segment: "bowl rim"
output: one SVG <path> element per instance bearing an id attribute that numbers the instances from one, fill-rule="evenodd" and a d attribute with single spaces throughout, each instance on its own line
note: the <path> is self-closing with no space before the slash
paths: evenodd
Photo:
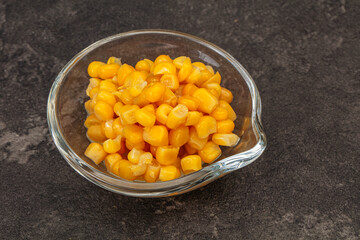
<path id="1" fill-rule="evenodd" d="M 244 67 L 233 57 L 227 52 L 216 45 L 198 37 L 189 34 L 171 30 L 157 29 L 146 29 L 142 30 L 135 30 L 121 33 L 110 36 L 95 42 L 84 49 L 74 56 L 62 69 L 57 76 L 50 90 L 47 107 L 47 118 L 49 129 L 55 144 L 61 154 L 72 168 L 85 178 L 97 185 L 110 191 L 130 196 L 143 197 L 159 197 L 170 196 L 184 193 L 197 188 L 203 186 L 228 173 L 241 168 L 255 161 L 263 152 L 267 145 L 266 136 L 261 123 L 261 100 L 258 90 L 254 81 Z M 132 36 L 145 34 L 161 34 L 185 38 L 188 40 L 193 41 L 206 47 L 217 53 L 226 59 L 242 76 L 248 87 L 251 96 L 252 106 L 251 120 L 254 132 L 257 136 L 258 140 L 256 144 L 250 149 L 236 154 L 215 162 L 194 173 L 182 176 L 181 178 L 165 182 L 158 182 L 152 183 L 128 181 L 117 177 L 108 175 L 94 168 L 75 153 L 62 135 L 56 114 L 57 108 L 58 93 L 67 74 L 77 62 L 89 52 L 102 45 L 117 39 Z"/>

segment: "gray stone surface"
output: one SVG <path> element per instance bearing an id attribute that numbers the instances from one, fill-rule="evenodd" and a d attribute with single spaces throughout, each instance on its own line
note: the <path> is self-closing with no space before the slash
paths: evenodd
<path id="1" fill-rule="evenodd" d="M 281 1 L 121 1 L 18 1 L 2 0 L 0 4 L 0 173 L 0 239 L 360 239 L 360 163 L 359 159 L 360 77 L 360 27 L 360 1 L 327 1 L 323 0 Z M 256 81 L 263 101 L 263 121 L 269 141 L 268 149 L 256 162 L 201 189 L 180 196 L 162 199 L 136 199 L 113 194 L 94 185 L 83 178 L 67 165 L 53 144 L 47 128 L 46 115 L 46 103 L 49 90 L 55 77 L 65 63 L 75 54 L 93 42 L 107 36 L 129 30 L 147 28 L 160 28 L 176 30 L 196 35 L 223 47 L 242 63 Z"/>

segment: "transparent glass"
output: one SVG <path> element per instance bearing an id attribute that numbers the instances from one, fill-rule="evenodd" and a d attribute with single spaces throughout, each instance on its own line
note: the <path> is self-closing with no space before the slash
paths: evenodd
<path id="1" fill-rule="evenodd" d="M 79 53 L 65 65 L 56 78 L 50 91 L 47 109 L 48 124 L 55 144 L 64 158 L 77 172 L 90 181 L 97 185 L 113 192 L 130 196 L 143 197 L 158 197 L 171 196 L 187 192 L 203 186 L 227 174 L 250 164 L 260 156 L 266 147 L 266 138 L 261 123 L 261 102 L 258 90 L 252 78 L 239 62 L 228 53 L 215 45 L 197 37 L 182 33 L 164 30 L 138 30 L 119 34 L 105 38 L 89 46 Z M 201 170 L 171 181 L 151 183 L 141 182 L 132 182 L 117 177 L 107 172 L 102 163 L 98 166 L 85 156 L 84 152 L 89 142 L 86 136 L 86 130 L 83 124 L 86 117 L 84 103 L 88 98 L 85 93 L 88 83 L 87 67 L 90 62 L 95 60 L 106 61 L 109 56 L 120 56 L 123 62 L 134 65 L 138 60 L 145 58 L 153 59 L 160 54 L 169 54 L 172 58 L 183 55 L 188 56 L 194 61 L 200 61 L 210 65 L 222 74 L 222 85 L 232 91 L 234 95 L 232 105 L 237 114 L 235 133 L 241 136 L 241 140 L 237 146 L 230 148 L 223 148 L 223 153 L 219 160 L 205 167 Z"/>

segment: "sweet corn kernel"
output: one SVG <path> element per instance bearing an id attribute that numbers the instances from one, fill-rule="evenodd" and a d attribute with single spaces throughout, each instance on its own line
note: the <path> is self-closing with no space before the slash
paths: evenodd
<path id="1" fill-rule="evenodd" d="M 93 99 L 94 99 L 100 90 L 99 87 L 95 87 L 91 89 L 89 95 L 90 98 Z"/>
<path id="2" fill-rule="evenodd" d="M 118 64 L 103 64 L 105 65 L 100 65 L 98 68 L 98 73 L 100 78 L 102 79 L 106 79 L 113 78 L 117 73 L 120 67 L 120 65 Z"/>
<path id="3" fill-rule="evenodd" d="M 232 133 L 222 134 L 224 133 L 217 133 L 212 136 L 212 140 L 215 144 L 223 146 L 233 146 L 237 144 L 239 140 L 239 138 L 236 134 Z"/>
<path id="4" fill-rule="evenodd" d="M 140 107 L 144 107 L 144 106 L 149 104 L 150 102 L 146 99 L 145 94 L 141 93 L 141 94 L 134 98 L 133 99 L 133 103 L 134 105 L 138 105 Z"/>
<path id="5" fill-rule="evenodd" d="M 208 138 L 200 138 L 197 134 L 196 129 L 194 127 L 190 127 L 189 134 L 189 140 L 187 144 L 189 144 L 189 146 L 197 150 L 201 150 L 204 147 L 208 140 Z"/>
<path id="6" fill-rule="evenodd" d="M 208 80 L 204 82 L 201 86 L 202 87 L 203 87 L 210 83 L 215 83 L 220 84 L 221 82 L 221 74 L 220 76 L 219 72 L 215 72 L 217 73 L 215 74 Z"/>
<path id="7" fill-rule="evenodd" d="M 107 64 L 116 64 L 121 65 L 121 59 L 113 56 L 109 57 L 109 58 L 107 62 Z"/>
<path id="8" fill-rule="evenodd" d="M 97 125 L 101 124 L 101 121 L 99 119 L 98 120 L 94 114 L 90 115 L 86 118 L 86 120 L 84 124 L 85 127 L 88 128 L 93 125 Z"/>
<path id="9" fill-rule="evenodd" d="M 205 64 L 201 62 L 193 62 L 192 65 L 197 67 L 201 70 L 205 70 L 206 68 Z"/>
<path id="10" fill-rule="evenodd" d="M 148 84 L 146 81 L 146 74 L 145 74 L 142 72 L 137 71 L 133 71 L 126 77 L 124 82 L 124 86 L 127 87 L 131 96 L 135 97 L 139 95 L 147 85 Z"/>
<path id="11" fill-rule="evenodd" d="M 181 69 L 182 66 L 184 61 L 187 57 L 185 56 L 181 56 L 176 58 L 173 60 L 173 62 L 177 69 Z"/>
<path id="12" fill-rule="evenodd" d="M 209 141 L 210 142 L 207 142 L 203 149 L 201 149 L 198 153 L 201 158 L 203 162 L 208 163 L 208 164 L 213 162 L 215 160 L 220 156 L 222 152 L 219 146 L 213 142 Z"/>
<path id="13" fill-rule="evenodd" d="M 185 126 L 191 126 L 195 125 L 199 122 L 200 118 L 204 115 L 200 112 L 196 111 L 189 111 L 187 117 L 185 124 Z"/>
<path id="14" fill-rule="evenodd" d="M 215 74 L 215 72 L 213 68 L 211 67 L 213 66 L 207 65 L 206 66 L 207 70 L 212 74 Z"/>
<path id="15" fill-rule="evenodd" d="M 157 83 L 153 83 L 148 86 L 145 91 L 145 97 L 148 101 L 153 103 L 154 102 L 160 101 L 162 99 L 165 92 L 166 88 L 162 83 L 156 82 Z"/>
<path id="16" fill-rule="evenodd" d="M 198 109 L 200 103 L 199 100 L 191 96 L 181 96 L 180 98 L 179 96 L 178 102 L 179 104 L 183 104 L 183 105 L 187 106 L 188 110 L 193 111 L 194 111 Z"/>
<path id="17" fill-rule="evenodd" d="M 184 85 L 183 84 L 179 85 L 179 88 L 174 91 L 174 93 L 176 96 L 177 97 L 181 97 L 182 96 L 182 92 L 184 87 Z"/>
<path id="18" fill-rule="evenodd" d="M 224 120 L 228 119 L 228 112 L 225 108 L 221 107 L 216 107 L 212 113 L 209 115 L 213 117 L 218 121 Z"/>
<path id="19" fill-rule="evenodd" d="M 132 165 L 131 168 L 131 172 L 132 170 L 133 175 L 137 177 L 142 175 L 145 174 L 145 173 L 147 169 L 147 165 L 145 164 L 135 164 L 137 165 Z"/>
<path id="20" fill-rule="evenodd" d="M 85 102 L 84 105 L 86 110 L 88 114 L 92 114 L 93 113 L 93 109 L 91 105 L 92 100 L 89 100 Z"/>
<path id="21" fill-rule="evenodd" d="M 161 146 L 157 148 L 156 153 L 156 160 L 162 165 L 172 165 L 176 163 L 178 159 L 179 147 L 169 146 Z"/>
<path id="22" fill-rule="evenodd" d="M 230 105 L 230 104 L 225 101 L 221 100 L 219 102 L 219 106 L 224 108 L 228 111 L 228 115 L 230 120 L 235 121 L 237 117 L 235 112 L 231 106 Z"/>
<path id="23" fill-rule="evenodd" d="M 144 128 L 143 134 L 143 138 L 145 142 L 149 143 L 150 145 L 158 147 L 163 146 L 167 146 L 169 141 L 168 135 L 168 131 L 166 127 L 161 125 L 155 125 L 151 127 Z"/>
<path id="24" fill-rule="evenodd" d="M 105 158 L 107 154 L 104 150 L 100 143 L 90 143 L 85 152 L 85 156 L 92 160 L 95 164 L 98 164 L 102 162 Z"/>
<path id="25" fill-rule="evenodd" d="M 169 106 L 171 105 L 166 104 L 162 104 L 157 108 L 156 113 L 156 118 L 158 122 L 165 125 L 168 118 L 169 113 L 170 113 L 173 108 L 173 107 Z"/>
<path id="26" fill-rule="evenodd" d="M 184 81 L 188 78 L 191 73 L 193 69 L 190 58 L 185 58 L 180 69 L 178 73 L 178 78 L 179 82 L 183 82 Z"/>
<path id="27" fill-rule="evenodd" d="M 121 120 L 119 116 L 118 118 L 116 118 L 114 119 L 112 124 L 113 130 L 116 135 L 122 135 L 123 133 L 123 125 L 121 124 Z"/>
<path id="28" fill-rule="evenodd" d="M 218 98 L 220 97 L 221 93 L 221 86 L 219 84 L 215 83 L 209 83 L 205 85 L 204 84 L 204 88 L 208 89 L 209 91 L 210 92 L 215 96 Z"/>
<path id="29" fill-rule="evenodd" d="M 176 68 L 174 64 L 170 62 L 162 62 L 158 63 L 154 63 L 154 67 L 153 72 L 154 75 L 163 74 L 176 74 Z"/>
<path id="30" fill-rule="evenodd" d="M 185 85 L 182 92 L 183 95 L 187 95 L 192 96 L 195 91 L 199 89 L 197 86 L 191 83 L 189 83 Z"/>
<path id="31" fill-rule="evenodd" d="M 125 78 L 132 72 L 136 70 L 131 66 L 127 64 L 124 64 L 118 69 L 117 76 L 118 85 L 121 86 L 124 84 Z"/>
<path id="32" fill-rule="evenodd" d="M 235 125 L 233 121 L 229 119 L 225 120 L 219 121 L 217 121 L 217 131 L 215 132 L 220 133 L 232 133 L 235 127 Z"/>
<path id="33" fill-rule="evenodd" d="M 113 124 L 114 120 L 112 119 L 110 120 L 108 120 L 101 123 L 102 128 L 104 133 L 107 138 L 113 139 L 117 137 L 117 135 L 113 128 Z"/>
<path id="34" fill-rule="evenodd" d="M 211 134 L 216 132 L 216 121 L 213 117 L 209 116 L 205 116 L 201 117 L 198 123 L 194 126 L 199 137 L 200 138 L 206 138 Z"/>
<path id="35" fill-rule="evenodd" d="M 170 130 L 169 135 L 169 139 L 170 145 L 177 147 L 181 147 L 183 145 L 188 142 L 189 138 L 189 128 L 185 126 L 183 126 L 178 128 Z"/>
<path id="36" fill-rule="evenodd" d="M 133 148 L 132 149 L 128 154 L 127 156 L 129 161 L 134 164 L 137 164 L 139 161 L 140 160 L 140 156 L 144 153 L 144 151 L 139 149 Z"/>
<path id="37" fill-rule="evenodd" d="M 160 166 L 158 165 L 149 165 L 144 175 L 144 180 L 147 182 L 152 183 L 156 181 L 159 177 L 160 170 Z"/>
<path id="38" fill-rule="evenodd" d="M 231 103 L 233 99 L 233 95 L 231 91 L 223 87 L 221 89 L 220 100 L 223 100 L 229 103 L 229 104 Z"/>
<path id="39" fill-rule="evenodd" d="M 153 163 L 153 155 L 149 152 L 145 152 L 141 154 L 139 161 L 141 164 L 145 164 L 149 165 Z"/>
<path id="40" fill-rule="evenodd" d="M 156 76 L 152 74 L 149 74 L 146 80 L 148 83 L 149 84 L 153 83 L 158 82 L 160 81 L 161 75 L 156 75 Z"/>
<path id="41" fill-rule="evenodd" d="M 146 142 L 142 141 L 138 143 L 133 143 L 127 139 L 125 141 L 125 145 L 128 150 L 132 150 L 134 148 L 142 150 L 146 149 L 145 148 L 145 143 Z"/>
<path id="42" fill-rule="evenodd" d="M 136 117 L 135 115 L 136 111 L 140 109 L 137 105 L 125 105 L 121 107 L 119 111 L 119 116 L 124 124 L 134 124 L 138 121 L 136 121 Z"/>
<path id="43" fill-rule="evenodd" d="M 99 120 L 105 121 L 113 118 L 114 112 L 112 107 L 108 104 L 102 101 L 100 101 L 96 103 L 94 107 L 94 112 L 96 116 Z"/>
<path id="44" fill-rule="evenodd" d="M 187 174 L 202 169 L 202 165 L 200 156 L 196 155 L 190 155 L 181 159 L 181 167 L 184 173 Z"/>
<path id="45" fill-rule="evenodd" d="M 149 104 L 145 106 L 141 109 L 143 109 L 155 115 L 156 113 L 155 112 L 155 108 L 153 104 Z"/>
<path id="46" fill-rule="evenodd" d="M 166 122 L 166 126 L 171 129 L 174 129 L 178 127 L 186 122 L 187 115 L 188 113 L 188 109 L 185 105 L 181 104 L 178 104 L 176 107 L 171 110 L 169 114 Z"/>
<path id="47" fill-rule="evenodd" d="M 179 169 L 174 166 L 163 166 L 160 168 L 159 179 L 159 180 L 164 181 L 169 181 L 178 178 L 181 174 L 179 170 Z"/>
<path id="48" fill-rule="evenodd" d="M 175 107 L 177 103 L 177 98 L 175 94 L 168 88 L 166 86 L 165 91 L 163 97 L 163 99 L 160 104 L 161 104 L 165 103 L 171 105 L 169 106 Z"/>
<path id="49" fill-rule="evenodd" d="M 115 164 L 114 168 L 116 168 L 116 175 L 120 176 L 120 177 L 131 181 L 135 180 L 136 176 L 134 176 L 132 170 L 131 172 L 131 168 L 132 164 L 127 160 L 120 160 Z"/>
<path id="50" fill-rule="evenodd" d="M 98 61 L 94 61 L 90 63 L 87 70 L 88 70 L 88 73 L 90 77 L 94 78 L 98 78 L 99 76 L 99 71 L 98 71 L 101 66 L 105 65 L 105 63 Z"/>
<path id="51" fill-rule="evenodd" d="M 173 91 L 174 91 L 179 88 L 179 84 L 178 77 L 174 74 L 165 74 L 160 78 L 160 82 L 167 87 Z"/>
<path id="52" fill-rule="evenodd" d="M 150 72 L 151 66 L 151 65 L 148 61 L 142 60 L 140 60 L 140 61 L 136 63 L 135 68 L 138 71 L 143 71 Z"/>
<path id="53" fill-rule="evenodd" d="M 116 101 L 116 100 L 113 94 L 105 90 L 100 90 L 98 94 L 96 96 L 96 101 L 102 101 L 108 104 L 113 107 L 115 105 Z"/>
<path id="54" fill-rule="evenodd" d="M 155 59 L 154 64 L 157 64 L 163 62 L 172 62 L 172 59 L 167 55 L 160 55 Z"/>
<path id="55" fill-rule="evenodd" d="M 89 139 L 95 142 L 102 142 L 106 140 L 106 137 L 104 133 L 103 132 L 101 125 L 92 125 L 88 128 L 87 133 L 87 135 Z"/>
<path id="56" fill-rule="evenodd" d="M 141 125 L 145 127 L 150 127 L 154 125 L 156 120 L 156 118 L 154 114 L 144 109 L 138 109 L 135 113 L 135 117 L 137 122 Z"/>
<path id="57" fill-rule="evenodd" d="M 184 147 L 187 154 L 191 155 L 196 153 L 198 151 L 196 149 L 192 147 L 188 144 L 185 144 Z"/>
<path id="58" fill-rule="evenodd" d="M 134 144 L 143 142 L 143 128 L 139 126 L 135 125 L 125 125 L 123 129 L 123 136 L 132 143 L 134 143 Z"/>
<path id="59" fill-rule="evenodd" d="M 97 78 L 90 78 L 88 88 L 87 87 L 86 92 L 87 96 L 90 96 L 90 92 L 94 87 L 98 87 L 100 83 L 101 80 Z"/>
<path id="60" fill-rule="evenodd" d="M 118 152 L 121 148 L 121 137 L 119 136 L 115 139 L 107 139 L 107 140 L 103 142 L 103 148 L 105 152 L 110 153 L 114 153 Z"/>
<path id="61" fill-rule="evenodd" d="M 114 165 L 122 159 L 121 155 L 117 153 L 112 153 L 114 154 L 110 154 L 105 157 L 104 162 L 105 165 L 108 171 L 113 172 L 115 174 L 113 171 Z"/>
<path id="62" fill-rule="evenodd" d="M 120 116 L 121 113 L 120 109 L 124 106 L 124 104 L 120 102 L 118 102 L 116 103 L 115 104 L 113 108 L 114 112 L 117 116 Z"/>
<path id="63" fill-rule="evenodd" d="M 129 105 L 133 104 L 133 99 L 134 97 L 130 94 L 130 90 L 128 89 L 120 89 L 119 91 L 112 93 L 120 99 L 122 103 Z"/>
<path id="64" fill-rule="evenodd" d="M 186 78 L 185 82 L 187 83 L 191 83 L 195 84 L 199 81 L 201 77 L 201 73 L 200 68 L 196 67 L 197 66 L 192 66 L 192 69 L 190 75 Z"/>
<path id="65" fill-rule="evenodd" d="M 198 109 L 203 112 L 206 113 L 210 114 L 218 105 L 219 103 L 218 99 L 206 89 L 204 88 L 200 88 L 193 93 L 193 97 L 194 97 L 199 100 L 200 103 Z"/>

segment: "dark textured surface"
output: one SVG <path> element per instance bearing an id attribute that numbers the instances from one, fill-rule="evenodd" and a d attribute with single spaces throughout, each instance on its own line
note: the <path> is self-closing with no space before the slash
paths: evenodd
<path id="1" fill-rule="evenodd" d="M 111 3 L 76 1 L 0 1 L 0 193 L 0 239 L 255 239 L 360 239 L 360 163 L 359 159 L 360 77 L 359 67 L 360 63 L 360 1 L 320 1 L 307 0 L 303 1 L 218 1 L 184 1 L 172 2 L 128 1 Z M 93 42 L 107 36 L 125 31 L 146 28 L 161 28 L 177 30 L 199 36 L 224 48 L 242 63 L 257 83 L 263 102 L 263 121 L 270 145 L 263 156 L 254 163 L 203 188 L 181 196 L 163 199 L 136 199 L 113 194 L 90 183 L 75 172 L 62 158 L 52 142 L 46 124 L 46 104 L 48 92 L 55 77 L 65 63 L 75 54 Z"/>

